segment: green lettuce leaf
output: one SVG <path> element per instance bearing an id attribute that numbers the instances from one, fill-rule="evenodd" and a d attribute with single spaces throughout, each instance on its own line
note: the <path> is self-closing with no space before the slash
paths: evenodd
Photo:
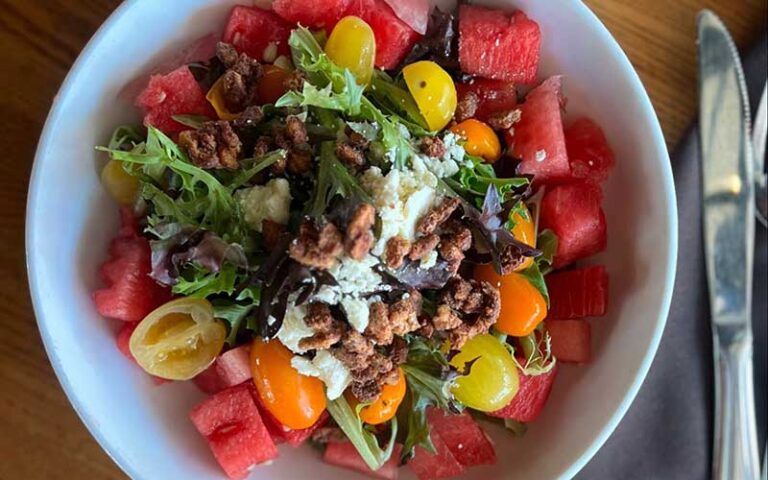
<path id="1" fill-rule="evenodd" d="M 346 198 L 355 197 L 362 202 L 371 203 L 370 197 L 360 185 L 357 180 L 335 156 L 335 147 L 333 142 L 323 142 L 320 147 L 320 157 L 317 177 L 314 192 L 306 208 L 306 214 L 313 217 L 319 217 L 325 212 L 332 199 L 337 195 Z"/>

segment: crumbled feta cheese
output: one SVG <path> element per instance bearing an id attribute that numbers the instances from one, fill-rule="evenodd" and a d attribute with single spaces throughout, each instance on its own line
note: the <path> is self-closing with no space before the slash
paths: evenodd
<path id="1" fill-rule="evenodd" d="M 304 350 L 299 347 L 299 343 L 302 339 L 310 337 L 314 334 L 314 330 L 307 326 L 304 320 L 307 310 L 305 305 L 297 306 L 289 299 L 289 305 L 286 311 L 283 322 L 280 329 L 277 334 L 277 338 L 290 350 L 296 353 L 303 353 Z"/>
<path id="2" fill-rule="evenodd" d="M 352 378 L 349 371 L 340 360 L 335 357 L 327 350 L 319 350 L 312 360 L 299 356 L 294 356 L 291 361 L 291 365 L 302 375 L 317 377 L 326 385 L 326 391 L 327 397 L 331 400 L 338 398 L 344 391 L 351 382 Z"/>
<path id="3" fill-rule="evenodd" d="M 239 190 L 235 193 L 235 197 L 241 206 L 247 223 L 258 232 L 262 232 L 262 220 L 267 219 L 282 224 L 287 224 L 289 218 L 291 198 L 289 183 L 285 178 L 277 178 L 269 181 L 266 185 L 253 187 Z"/>
<path id="4" fill-rule="evenodd" d="M 341 299 L 341 305 L 346 313 L 347 319 L 351 326 L 359 332 L 364 332 L 369 322 L 369 303 L 365 300 L 348 296 L 346 296 Z"/>
<path id="5" fill-rule="evenodd" d="M 547 157 L 546 151 L 544 150 L 537 150 L 535 153 L 535 160 L 538 162 L 543 162 Z"/>
<path id="6" fill-rule="evenodd" d="M 433 267 L 437 264 L 438 254 L 436 250 L 430 252 L 427 256 L 422 259 L 419 266 L 423 269 L 428 269 Z"/>
<path id="7" fill-rule="evenodd" d="M 426 169 L 439 178 L 443 178 L 452 176 L 459 172 L 461 166 L 465 165 L 468 161 L 464 147 L 458 143 L 461 138 L 450 132 L 445 134 L 442 140 L 446 150 L 445 154 L 441 157 L 437 158 L 431 157 L 421 154 L 414 156 L 412 159 L 413 170 L 419 172 Z"/>
<path id="8" fill-rule="evenodd" d="M 379 168 L 373 167 L 363 173 L 361 180 L 363 186 L 371 195 L 381 222 L 381 230 L 380 235 L 372 250 L 373 255 L 381 255 L 388 240 L 393 237 L 399 235 L 408 240 L 415 239 L 415 227 L 418 220 L 423 215 L 435 204 L 437 197 L 437 177 L 425 168 L 410 170 L 404 170 L 392 169 L 385 177 Z"/>

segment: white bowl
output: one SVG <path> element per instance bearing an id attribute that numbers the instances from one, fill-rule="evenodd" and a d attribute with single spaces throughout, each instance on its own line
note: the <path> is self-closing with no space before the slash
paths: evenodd
<path id="1" fill-rule="evenodd" d="M 39 145 L 31 180 L 27 218 L 27 259 L 31 291 L 42 337 L 55 371 L 72 404 L 96 439 L 126 473 L 136 479 L 180 478 L 217 479 L 224 478 L 204 442 L 187 419 L 187 412 L 202 396 L 191 383 L 157 386 L 115 349 L 116 323 L 97 316 L 89 295 L 98 285 L 96 270 L 117 227 L 117 209 L 100 187 L 98 172 L 105 158 L 92 147 L 106 142 L 115 125 L 138 121 L 137 113 L 125 96 L 117 96 L 130 80 L 145 73 L 162 58 L 206 34 L 221 30 L 229 7 L 237 2 L 229 0 L 179 0 L 172 2 L 129 0 L 121 5 L 94 36 L 73 67 L 54 102 Z M 611 276 L 609 316 L 593 321 L 594 363 L 583 367 L 564 366 L 543 415 L 522 438 L 514 438 L 502 431 L 492 431 L 500 461 L 494 466 L 469 469 L 467 478 L 555 479 L 572 477 L 595 454 L 617 425 L 637 393 L 656 352 L 668 312 L 676 266 L 677 220 L 673 180 L 663 136 L 647 95 L 628 59 L 600 21 L 579 1 L 498 0 L 488 5 L 520 7 L 541 25 L 543 36 L 541 74 L 564 73 L 569 115 L 588 114 L 604 126 L 619 162 L 606 188 L 605 208 L 609 227 L 609 248 L 597 261 L 606 263 Z M 272 466 L 254 469 L 252 479 L 354 479 L 356 474 L 322 464 L 313 449 L 281 447 L 281 456 Z"/>

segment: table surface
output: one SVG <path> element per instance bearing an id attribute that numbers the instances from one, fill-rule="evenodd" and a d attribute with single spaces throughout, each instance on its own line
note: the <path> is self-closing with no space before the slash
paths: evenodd
<path id="1" fill-rule="evenodd" d="M 116 0 L 0 0 L 0 49 L 5 56 L 0 77 L 0 111 L 0 136 L 5 151 L 0 167 L 0 282 L 7 286 L 0 293 L 0 479 L 115 479 L 125 477 L 90 436 L 70 406 L 49 364 L 38 333 L 29 299 L 24 260 L 23 232 L 27 185 L 36 143 L 52 100 L 66 72 L 94 31 L 120 2 Z M 711 8 L 721 15 L 741 48 L 748 45 L 764 26 L 768 4 L 766 0 L 717 1 L 713 0 L 586 0 L 625 49 L 641 76 L 659 116 L 668 143 L 671 147 L 679 140 L 696 113 L 695 16 L 700 8 Z"/>

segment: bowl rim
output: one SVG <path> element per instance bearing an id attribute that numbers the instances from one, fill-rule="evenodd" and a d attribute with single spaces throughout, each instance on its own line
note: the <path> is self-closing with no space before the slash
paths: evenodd
<path id="1" fill-rule="evenodd" d="M 658 158 L 665 201 L 671 206 L 666 217 L 666 227 L 669 233 L 666 245 L 668 260 L 664 277 L 665 284 L 651 341 L 632 382 L 622 400 L 600 432 L 579 458 L 560 474 L 560 479 L 573 478 L 595 455 L 615 430 L 636 397 L 653 363 L 668 317 L 675 283 L 678 251 L 678 213 L 674 180 L 666 142 L 657 116 L 646 90 L 625 52 L 607 28 L 592 10 L 580 0 L 569 0 L 575 5 L 577 13 L 596 33 L 602 42 L 609 46 L 620 66 L 627 74 L 632 90 L 641 103 L 643 114 L 651 123 L 655 153 Z M 43 267 L 31 253 L 37 234 L 30 226 L 36 211 L 41 188 L 40 175 L 42 160 L 54 138 L 52 134 L 61 120 L 62 101 L 74 87 L 83 70 L 101 47 L 113 26 L 121 21 L 128 11 L 143 0 L 124 0 L 96 31 L 72 65 L 52 103 L 51 109 L 46 119 L 36 151 L 30 177 L 25 224 L 25 255 L 30 293 L 36 320 L 45 349 L 57 377 L 70 403 L 90 433 L 111 459 L 131 478 L 139 478 L 138 472 L 134 469 L 132 463 L 123 456 L 119 447 L 107 441 L 101 434 L 96 420 L 89 415 L 86 407 L 70 383 L 48 330 L 41 318 L 43 299 L 37 284 Z"/>

